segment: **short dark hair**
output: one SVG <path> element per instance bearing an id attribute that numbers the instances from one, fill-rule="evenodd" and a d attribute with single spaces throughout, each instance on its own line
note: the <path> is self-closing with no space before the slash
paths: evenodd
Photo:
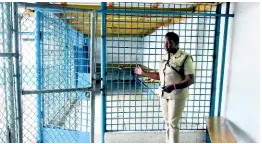
<path id="1" fill-rule="evenodd" d="M 166 38 L 173 41 L 178 45 L 179 43 L 179 37 L 176 33 L 172 32 L 168 32 L 165 36 Z"/>

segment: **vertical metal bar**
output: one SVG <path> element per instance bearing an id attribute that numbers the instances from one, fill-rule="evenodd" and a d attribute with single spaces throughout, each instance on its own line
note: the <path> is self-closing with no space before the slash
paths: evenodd
<path id="1" fill-rule="evenodd" d="M 164 38 L 165 34 L 163 33 L 164 27 L 163 25 L 164 21 L 164 16 L 162 13 L 161 18 L 162 16 L 161 22 L 162 24 L 161 29 L 161 33 L 162 37 L 161 42 L 164 42 Z M 163 45 L 162 43 L 160 47 L 161 49 L 161 59 L 162 61 L 163 52 L 163 48 L 164 50 Z M 160 111 L 158 113 L 158 122 L 160 121 Z M 162 126 L 163 124 L 163 129 L 165 129 L 165 124 L 163 121 Z M 159 104 L 159 110 L 161 109 L 161 105 Z M 165 5 L 164 3 L 163 6 L 163 10 L 165 6 Z M 158 127 L 159 128 L 160 123 L 159 125 L 158 123 Z M 158 102 L 160 103 L 160 101 Z"/>
<path id="2" fill-rule="evenodd" d="M 120 39 L 119 41 L 120 37 L 119 35 L 120 33 L 120 27 L 118 27 L 118 38 L 117 36 L 118 41 L 118 45 L 117 46 L 118 50 L 117 53 L 118 51 L 117 57 L 118 55 L 118 63 L 117 63 L 119 66 L 120 58 L 120 54 L 119 56 L 120 48 Z M 120 72 L 118 69 L 118 77 L 117 75 L 118 80 L 117 85 L 117 89 L 121 88 L 120 87 L 120 78 L 119 80 L 120 76 Z M 119 123 L 120 119 L 119 121 L 120 118 L 118 110 L 117 111 L 117 130 L 119 130 Z M 118 104 L 119 97 L 120 93 L 119 95 L 120 90 L 117 90 L 117 102 Z M 118 24 L 120 24 L 120 16 L 122 15 L 118 15 Z M 120 7 L 120 3 L 118 3 L 119 5 Z M 113 47 L 113 43 L 112 41 L 112 45 Z"/>
<path id="3" fill-rule="evenodd" d="M 134 80 L 135 88 L 135 103 L 134 101 L 135 105 L 135 112 L 134 117 L 135 115 L 134 129 L 136 132 L 137 126 L 136 128 L 137 124 L 137 108 L 136 110 L 137 106 L 137 81 L 136 83 L 137 79 L 135 74 L 134 73 L 134 78 L 135 82 Z M 136 31 L 136 60 L 139 60 L 138 59 L 138 55 L 137 57 L 138 51 L 138 23 L 136 23 L 137 28 Z M 138 64 L 137 61 L 135 63 L 136 67 L 137 67 Z M 138 6 L 139 8 L 139 4 L 138 2 Z M 137 18 L 138 20 L 138 16 L 137 14 Z M 141 42 L 140 43 L 141 45 Z"/>
<path id="4" fill-rule="evenodd" d="M 53 109 L 48 109 L 48 111 L 51 111 L 51 115 L 50 119 L 53 120 L 53 118 L 55 115 L 55 110 L 57 106 L 57 104 L 55 104 L 55 100 L 56 94 L 54 93 L 52 93 L 52 105 Z M 54 38 L 54 34 L 56 30 L 54 23 L 55 25 L 55 19 L 49 19 L 53 22 L 50 23 L 50 27 L 49 28 L 51 27 L 52 28 L 49 33 L 50 34 L 50 38 Z M 55 57 L 60 57 L 55 55 L 57 55 L 57 52 L 56 52 L 54 47 L 55 41 L 54 39 L 49 39 L 51 50 L 52 52 L 53 50 L 54 56 Z M 57 81 L 58 77 L 56 77 L 55 80 L 52 80 L 51 85 L 52 86 L 51 89 L 55 89 L 55 81 Z M 51 60 L 53 63 L 56 69 L 57 61 L 53 60 L 52 60 Z M 51 14 L 49 15 L 47 16 L 50 17 L 51 17 L 52 14 Z"/>
<path id="5" fill-rule="evenodd" d="M 203 58 L 203 45 L 201 45 L 202 41 L 203 41 L 204 37 L 201 38 L 202 35 L 201 35 L 203 28 L 202 30 L 202 26 L 201 28 L 203 21 L 202 23 L 202 19 L 201 17 L 200 19 L 198 15 L 198 20 L 197 33 L 197 47 L 200 48 L 198 52 L 197 53 L 197 61 L 199 62 L 200 76 L 200 89 L 197 88 L 198 90 L 198 94 L 201 96 L 202 74 Z M 196 95 L 194 95 L 194 103 L 196 103 L 197 105 Z M 193 119 L 192 123 L 194 124 L 195 117 L 194 114 L 192 118 Z M 193 114 L 196 113 L 195 112 L 195 108 L 197 108 L 197 106 L 193 107 L 194 110 Z M 197 114 L 198 114 L 197 119 L 199 118 L 199 108 Z M 200 107 L 200 105 L 198 100 L 198 104 Z M 196 88 L 196 87 L 194 84 L 194 88 Z M 198 9 L 198 13 L 200 12 Z M 198 124 L 197 127 L 198 129 Z"/>
<path id="6" fill-rule="evenodd" d="M 152 93 L 151 99 L 153 104 L 151 105 L 153 105 L 152 108 L 152 130 L 154 130 L 155 116 L 155 101 L 154 97 L 155 93 L 155 88 L 156 84 L 154 80 L 152 83 L 151 95 Z M 154 60 L 153 63 L 154 63 L 152 67 L 154 67 L 154 72 L 156 72 L 156 57 L 157 41 L 157 36 L 158 38 L 157 31 L 158 31 L 156 28 L 155 32 L 155 36 L 153 36 L 155 43 L 155 47 L 154 45 L 155 51 L 153 52 L 154 56 Z M 157 25 L 157 19 L 156 17 L 156 22 L 155 22 L 152 24 Z M 151 24 L 151 23 L 150 23 L 150 30 L 147 31 L 150 31 L 152 29 Z M 150 22 L 151 22 L 151 18 L 150 16 Z"/>
<path id="7" fill-rule="evenodd" d="M 112 99 L 113 93 L 113 84 L 114 70 L 113 66 L 111 66 L 111 70 L 110 75 L 111 75 L 110 80 L 111 81 L 110 88 L 110 96 Z M 111 131 L 113 126 L 112 123 L 113 119 L 112 117 L 112 113 L 114 113 L 115 111 L 113 112 L 114 108 L 113 106 L 113 102 L 111 98 L 110 102 L 111 110 L 110 112 L 111 116 L 110 121 L 111 129 L 110 129 Z M 113 64 L 114 53 L 113 55 L 114 42 L 112 41 L 114 41 L 114 37 L 112 35 L 111 40 L 112 49 L 111 47 L 112 56 L 111 54 L 112 59 L 111 57 L 111 62 L 109 63 Z M 114 30 L 114 24 L 113 19 L 114 21 L 114 15 L 112 15 L 112 21 L 111 19 L 112 25 L 112 33 Z M 109 69 L 108 71 L 110 71 Z"/>
<path id="8" fill-rule="evenodd" d="M 37 79 L 37 89 L 40 90 L 41 90 L 41 62 L 41 49 L 40 44 L 41 38 L 40 23 L 41 13 L 39 9 L 37 9 L 36 12 L 36 61 L 37 71 L 36 75 Z M 40 143 L 42 142 L 42 133 L 41 112 L 41 94 L 38 94 L 37 97 L 37 142 Z"/>
<path id="9" fill-rule="evenodd" d="M 106 92 L 106 57 L 106 13 L 103 12 L 103 10 L 106 10 L 106 2 L 101 2 L 101 11 L 102 9 L 101 18 L 101 99 L 102 103 L 101 108 L 102 112 L 100 113 L 102 114 L 101 119 L 101 143 L 104 143 L 104 136 L 106 129 L 106 96 L 105 98 Z"/>
<path id="10" fill-rule="evenodd" d="M 142 126 L 144 116 L 143 115 L 143 97 L 144 93 L 143 92 L 144 88 L 143 87 L 143 83 L 141 83 L 141 94 L 142 92 L 140 99 L 141 97 L 140 102 L 140 114 L 141 112 L 140 121 L 140 130 L 144 129 L 143 128 L 143 124 Z M 145 42 L 144 41 L 145 34 L 144 36 L 145 32 L 144 26 L 145 28 L 145 24 L 143 21 L 143 27 L 142 25 L 143 31 L 143 40 L 142 38 L 143 45 L 142 43 L 143 47 Z M 142 61 L 141 66 L 145 65 L 144 60 L 144 50 L 142 50 Z M 145 2 L 144 4 L 143 8 L 144 6 L 144 12 L 145 10 Z M 144 16 L 146 16 L 145 14 Z M 143 81 L 143 78 L 142 79 Z"/>
<path id="11" fill-rule="evenodd" d="M 151 91 L 149 82 L 147 88 L 147 93 L 146 98 L 147 96 L 146 101 L 146 122 L 145 127 L 146 125 L 146 129 L 147 131 L 148 123 L 148 112 L 149 114 L 148 109 L 149 109 L 148 106 L 149 105 L 148 100 L 151 99 L 151 94 L 150 90 Z M 149 66 L 149 62 L 151 62 L 150 59 L 150 49 L 149 51 L 148 49 L 147 58 L 148 56 L 147 64 L 147 68 L 151 67 Z M 149 27 L 151 28 L 151 16 L 149 13 L 150 19 Z M 149 41 L 151 41 L 151 37 L 149 33 L 148 38 L 149 36 Z M 148 47 L 149 45 L 149 50 L 151 47 L 151 46 L 149 43 Z M 151 2 L 150 4 L 150 9 L 151 7 Z"/>
<path id="12" fill-rule="evenodd" d="M 131 71 L 132 71 L 131 67 L 132 69 L 132 64 L 133 62 L 130 63 L 129 78 L 129 98 L 128 96 L 129 102 L 129 129 L 130 131 L 131 121 L 131 90 L 132 92 L 131 88 L 132 76 Z M 132 52 L 133 48 L 132 44 L 133 44 L 132 38 L 132 34 L 133 26 L 131 25 L 130 32 L 131 30 L 130 35 L 130 43 L 131 41 L 130 48 L 130 59 L 129 61 L 133 60 L 132 59 Z M 131 4 L 131 8 L 133 8 L 133 3 L 129 3 Z M 132 16 L 131 18 L 131 23 L 132 25 Z"/>
<path id="13" fill-rule="evenodd" d="M 123 113 L 122 111 L 123 115 L 123 120 L 122 118 L 123 125 L 122 130 L 125 130 L 125 105 L 124 107 L 125 101 L 125 72 L 123 69 L 123 84 L 122 82 L 123 90 L 123 94 L 124 96 L 122 100 L 123 104 Z M 124 48 L 124 53 L 123 51 L 124 57 L 123 62 L 124 66 L 126 64 L 125 61 L 126 54 L 125 51 L 127 49 Z M 125 48 L 126 42 L 126 35 L 122 36 L 124 37 L 124 39 L 123 44 L 124 42 L 124 46 Z M 124 25 L 126 25 L 126 15 L 125 13 L 124 21 Z M 126 34 L 126 29 L 128 28 L 124 27 L 124 33 Z M 125 3 L 125 9 L 126 7 L 126 1 Z"/>
<path id="14" fill-rule="evenodd" d="M 68 70 L 69 64 L 69 52 L 68 48 L 69 50 L 68 41 L 69 37 L 68 36 L 68 29 L 69 25 L 67 24 L 65 24 L 64 30 L 65 36 L 64 34 L 65 40 L 65 66 L 64 64 L 65 68 L 66 74 L 65 80 L 66 78 L 66 88 L 70 88 L 69 83 L 69 77 L 70 79 L 69 74 L 69 68 Z M 68 95 L 72 94 L 70 93 L 66 93 L 66 101 L 68 101 Z M 66 15 L 66 13 L 64 10 L 63 15 Z"/>
<path id="15" fill-rule="evenodd" d="M 216 22 L 215 27 L 216 25 L 215 34 L 214 50 L 213 59 L 213 66 L 212 83 L 211 93 L 210 110 L 209 115 L 212 116 L 214 116 L 215 108 L 216 92 L 217 75 L 218 62 L 218 58 L 217 58 L 219 51 L 219 43 L 220 29 L 220 25 L 221 17 L 217 16 L 216 18 Z M 221 12 L 221 5 L 220 3 L 217 7 L 216 12 L 216 14 L 220 14 Z"/>
<path id="16" fill-rule="evenodd" d="M 94 67 L 93 69 L 94 62 L 93 64 L 94 56 L 94 52 L 95 44 L 94 45 L 95 34 L 94 36 L 96 28 L 95 21 L 95 19 L 96 15 L 94 10 L 91 14 L 91 26 L 90 49 L 90 81 L 92 89 L 91 93 L 90 94 L 91 97 L 90 98 L 91 102 L 90 100 L 91 108 L 91 123 L 90 130 L 91 128 L 90 133 L 90 142 L 93 143 L 94 143 L 94 122 L 95 112 L 95 108 L 94 103 L 95 105 L 95 101 L 94 90 L 95 92 L 94 85 Z"/>
<path id="17" fill-rule="evenodd" d="M 11 57 L 7 57 L 5 62 L 7 63 L 6 68 L 7 71 L 4 73 L 7 73 L 7 76 L 5 80 L 7 85 L 6 87 L 7 107 L 6 105 L 8 115 L 7 116 L 7 120 L 8 124 L 7 127 L 7 131 L 9 131 L 8 136 L 9 134 L 8 141 L 9 142 L 14 143 L 16 142 L 15 137 L 15 115 L 14 102 L 15 98 L 13 97 L 14 95 L 13 86 L 14 88 L 13 81 L 13 58 Z M 6 1 L 3 5 L 3 9 L 4 25 L 4 31 L 5 29 L 4 36 L 4 45 L 5 49 L 4 52 L 7 53 L 12 53 L 12 27 L 11 20 L 12 22 L 11 15 L 11 3 L 7 2 Z"/>
<path id="18" fill-rule="evenodd" d="M 206 17 L 205 15 L 203 19 L 202 17 L 203 21 L 204 22 L 200 22 L 203 24 L 203 29 L 202 27 L 201 31 L 203 35 L 202 42 L 202 55 L 201 62 L 202 60 L 201 65 L 201 77 L 200 92 L 201 96 L 202 94 L 202 89 L 203 91 L 202 84 L 202 83 L 206 84 L 206 79 L 207 80 L 206 78 L 204 82 L 202 82 L 203 77 L 203 73 L 202 72 L 204 68 L 203 65 L 204 65 L 204 56 L 203 56 L 204 54 L 206 58 L 208 54 L 207 52 L 205 55 L 205 51 L 208 51 L 205 48 L 205 39 L 206 39 L 205 35 L 206 27 L 205 28 L 206 24 Z M 197 129 L 199 129 L 199 125 L 203 123 L 198 122 L 201 120 L 199 120 L 199 116 L 201 109 L 202 105 L 201 107 L 201 100 L 200 95 L 198 99 L 199 103 L 198 116 L 198 120 Z M 206 5 L 204 5 L 204 12 L 206 12 L 205 9 L 206 9 Z M 208 62 L 206 62 L 205 61 L 206 65 L 208 65 Z M 206 38 L 209 39 L 209 37 Z M 207 70 L 208 69 L 204 70 L 207 71 Z M 205 87 L 204 87 L 205 89 L 207 88 Z M 208 61 L 207 59 L 206 61 Z"/>
<path id="19" fill-rule="evenodd" d="M 222 60 L 221 69 L 220 82 L 219 93 L 218 108 L 218 116 L 220 116 L 221 112 L 222 94 L 223 96 L 223 87 L 224 73 L 225 63 L 226 51 L 227 39 L 228 27 L 228 23 L 229 17 L 225 17 L 224 36 L 223 34 L 224 38 L 223 43 Z M 226 14 L 229 14 L 230 6 L 230 2 L 227 2 L 226 5 Z"/>
<path id="20" fill-rule="evenodd" d="M 79 84 L 79 75 L 81 71 L 81 58 L 80 53 L 81 55 L 81 50 L 79 44 L 79 33 L 76 31 L 75 35 L 76 41 L 75 43 L 77 47 L 76 46 L 77 52 L 77 57 L 76 62 L 77 60 L 76 68 L 77 66 L 76 75 L 76 86 L 79 87 L 77 86 L 81 87 L 80 83 L 81 84 L 80 82 Z M 77 126 L 77 110 L 75 107 L 74 116 L 75 117 L 74 120 L 75 118 L 74 123 L 74 127 L 76 130 Z M 78 21 L 79 23 L 78 15 L 78 11 L 76 14 L 77 22 L 77 23 L 76 27 L 79 28 Z M 76 96 L 76 98 L 73 99 L 74 102 L 77 97 L 77 96 Z"/>
<path id="21" fill-rule="evenodd" d="M 64 58 L 65 60 L 64 66 L 65 74 L 65 87 L 68 88 L 69 88 L 69 77 L 68 68 L 69 64 L 68 66 L 69 56 L 68 58 L 69 54 L 68 49 L 69 49 L 68 44 L 68 29 L 69 25 L 65 23 L 64 26 L 64 38 L 65 36 L 64 42 L 65 54 L 64 52 L 65 56 Z M 68 95 L 73 94 L 71 93 L 67 93 L 69 92 L 65 93 L 64 98 L 64 103 L 66 104 L 68 101 Z M 62 115 L 66 115 L 66 108 L 64 105 L 64 114 Z M 65 12 L 64 10 L 63 15 L 66 15 L 66 11 Z M 66 124 L 63 124 L 64 129 L 66 126 Z"/>
<path id="22" fill-rule="evenodd" d="M 111 98 L 109 102 L 110 102 L 110 107 L 111 105 L 110 112 L 110 116 L 111 114 L 110 119 L 110 129 L 111 131 L 113 127 L 112 122 L 113 124 L 112 114 L 116 111 L 112 111 L 114 110 L 112 98 L 113 94 L 113 89 L 114 91 L 113 86 L 113 80 L 114 70 L 113 66 L 110 67 L 112 68 L 107 70 L 110 71 L 110 77 L 111 75 L 110 80 L 111 84 L 110 85 L 110 95 L 109 93 L 107 94 L 111 96 L 109 97 Z M 112 64 L 113 62 L 113 57 L 114 59 L 113 54 L 113 38 L 114 38 L 112 35 L 111 40 L 111 47 L 112 45 L 111 49 L 112 55 L 111 54 L 111 59 L 110 63 Z M 112 31 L 114 31 L 114 24 L 113 19 L 114 21 L 114 15 L 112 15 L 112 20 L 109 21 L 112 22 Z"/>
<path id="23" fill-rule="evenodd" d="M 204 113 L 203 120 L 204 122 L 204 118 L 206 113 L 206 106 L 207 108 L 206 104 L 207 100 L 206 98 L 207 94 L 206 89 L 207 91 L 207 85 L 206 87 L 207 83 L 207 79 L 208 75 L 207 77 L 208 73 L 208 63 L 206 66 L 206 74 L 205 72 L 206 76 L 205 91 L 205 98 L 204 109 Z M 209 51 L 210 39 L 209 41 L 210 34 L 210 30 L 211 32 L 210 27 L 212 18 L 213 17 L 209 16 L 208 31 L 208 39 L 207 48 Z M 210 56 L 207 56 L 207 60 L 208 62 L 208 57 Z M 210 13 L 212 13 L 211 10 Z M 205 126 L 204 123 L 203 126 Z"/>
<path id="24" fill-rule="evenodd" d="M 186 129 L 188 129 L 188 117 L 187 119 L 188 115 L 188 112 L 189 114 L 188 110 L 190 98 L 189 97 L 186 103 L 186 122 L 185 126 L 186 124 Z M 193 18 L 191 18 L 191 24 L 189 21 L 189 23 L 191 27 L 189 37 L 190 35 L 190 41 L 191 41 L 190 46 L 190 50 L 189 51 L 191 52 L 188 52 L 192 55 L 191 51 L 192 47 L 191 48 L 192 40 L 192 31 L 193 23 L 192 25 L 193 21 Z M 188 19 L 186 15 L 185 20 L 185 38 L 187 38 L 187 33 L 186 35 L 187 31 L 187 23 L 188 25 L 187 21 Z M 189 87 L 189 92 L 190 92 L 190 88 Z M 190 95 L 192 93 L 188 94 Z"/>
<path id="25" fill-rule="evenodd" d="M 61 70 L 60 66 L 62 65 L 62 61 L 61 60 L 62 54 L 61 54 L 63 50 L 62 45 L 62 39 L 63 39 L 62 35 L 62 31 L 63 31 L 62 27 L 58 26 L 59 25 L 61 24 L 62 26 L 62 23 L 60 23 L 60 17 L 56 18 L 58 17 L 53 16 L 54 20 L 55 18 L 55 22 L 54 24 L 55 28 L 58 32 L 57 37 L 58 37 L 57 41 L 58 39 L 58 67 L 57 65 L 58 69 L 58 75 L 59 73 L 58 79 L 59 77 L 58 81 L 59 81 L 57 86 L 55 87 L 62 85 L 63 83 L 62 75 L 61 74 L 63 70 Z M 62 101 L 64 93 L 59 93 L 57 94 L 58 96 L 58 110 L 57 108 L 58 112 L 58 118 L 59 119 L 55 120 L 57 124 L 60 120 L 62 111 L 63 104 Z M 75 112 L 75 117 L 77 117 L 76 114 Z M 54 32 L 54 36 L 56 35 Z M 76 124 L 76 121 L 75 122 Z"/>
<path id="26" fill-rule="evenodd" d="M 98 15 L 96 15 L 95 18 L 95 35 L 94 33 L 95 37 L 95 41 L 94 44 L 95 42 L 94 55 L 93 53 L 94 57 L 96 56 L 97 42 L 97 36 L 98 38 L 97 31 L 98 28 L 97 27 L 98 21 L 98 17 L 97 19 Z M 97 66 L 97 63 L 95 58 L 93 59 L 94 63 L 94 76 L 95 80 L 94 78 L 95 86 L 94 85 L 95 88 L 96 90 L 96 78 L 97 74 L 96 76 L 97 68 L 96 70 Z"/>
<path id="27" fill-rule="evenodd" d="M 18 31 L 18 10 L 17 3 L 14 2 L 14 30 L 15 38 L 14 36 L 15 43 L 14 41 L 15 47 L 15 52 L 16 56 L 15 57 L 16 75 L 16 98 L 17 102 L 16 103 L 17 111 L 17 115 L 18 125 L 17 123 L 18 129 L 18 143 L 23 143 L 23 129 L 22 124 L 23 120 L 22 116 L 22 112 L 21 91 L 21 78 L 20 71 L 19 54 L 19 41 L 18 36 L 19 38 Z"/>
<path id="28" fill-rule="evenodd" d="M 89 54 L 88 53 L 86 49 L 85 48 L 86 44 L 87 45 L 85 41 L 84 31 L 85 31 L 84 27 L 85 13 L 82 12 L 81 15 L 82 13 L 82 28 L 84 28 L 80 31 L 82 32 L 78 31 L 79 32 L 81 33 L 82 44 L 81 42 L 82 46 L 81 45 L 82 49 L 82 54 L 81 61 L 83 61 L 83 64 L 81 66 L 82 71 L 80 72 L 84 73 L 88 73 L 88 64 L 90 67 L 90 63 L 85 63 L 85 59 L 87 62 L 88 58 L 88 55 L 87 57 L 85 56 Z M 80 112 L 81 110 L 80 114 L 80 118 L 81 116 L 80 121 L 80 131 L 82 131 L 82 127 L 83 113 L 83 109 L 82 102 L 84 101 L 81 101 Z M 92 87 L 92 81 L 91 70 L 90 72 L 90 83 Z M 90 104 L 92 104 L 92 99 L 91 101 L 92 95 L 92 91 L 90 94 Z M 92 129 L 90 129 L 90 139 L 91 141 L 91 136 L 92 136 L 91 132 L 93 132 Z M 92 116 L 91 112 L 92 112 L 92 108 L 91 107 L 91 110 L 90 114 L 92 118 Z M 85 72 L 85 68 L 86 66 L 86 70 Z M 89 22 L 91 21 L 89 20 L 88 20 Z M 85 87 L 84 84 L 83 87 Z M 90 29 L 90 24 L 89 27 Z M 88 108 L 87 111 L 88 113 Z M 92 124 L 92 119 L 91 122 Z M 88 15 L 90 15 L 89 13 Z M 89 127 L 91 128 L 91 126 Z"/>
<path id="29" fill-rule="evenodd" d="M 49 82 L 50 84 L 50 73 L 51 72 L 47 71 L 47 77 L 46 75 L 47 83 L 46 81 L 47 85 L 46 83 L 47 88 L 45 89 L 49 89 L 50 85 Z M 45 117 L 46 120 L 49 121 L 50 113 L 51 112 L 47 109 L 44 109 L 44 112 L 46 116 Z M 46 46 L 47 52 L 47 57 L 50 57 L 49 46 L 50 46 L 50 42 L 48 40 L 47 42 L 47 48 Z M 48 95 L 46 98 L 45 96 L 46 101 L 46 105 L 49 106 L 50 104 L 50 100 Z M 50 39 L 50 33 L 48 34 L 46 34 L 47 39 Z M 50 22 L 48 20 L 47 24 L 49 27 L 50 23 L 49 25 Z M 47 61 L 47 65 L 50 65 L 50 63 L 51 62 Z M 47 14 L 48 16 L 49 18 L 49 14 Z"/>
<path id="30" fill-rule="evenodd" d="M 76 53 L 74 49 L 74 41 L 72 39 L 73 35 L 72 37 L 72 29 L 70 29 L 72 28 L 68 29 L 68 33 L 67 34 L 70 41 L 69 40 L 70 44 L 69 42 L 70 46 L 70 53 L 69 51 L 70 55 L 69 68 L 69 72 L 70 76 L 69 83 L 70 87 L 68 88 L 70 88 L 74 87 L 74 83 L 75 79 L 74 77 L 75 73 L 73 72 L 72 73 L 72 68 L 73 66 L 73 71 L 74 71 L 75 67 L 75 61 L 74 63 L 75 59 L 74 61 L 75 57 L 75 53 Z M 71 99 L 72 101 L 72 96 L 70 93 L 69 98 L 70 105 L 72 104 Z M 71 128 L 71 119 L 69 119 L 68 125 L 69 123 L 69 128 Z M 70 12 L 70 19 L 72 19 L 72 12 Z M 72 52 L 71 48 L 72 50 L 73 48 L 73 54 Z M 73 77 L 72 75 L 73 73 Z M 73 81 L 73 85 L 72 83 Z"/>
<path id="31" fill-rule="evenodd" d="M 44 11 L 42 11 L 42 14 L 40 22 L 41 20 L 42 22 L 40 27 L 41 35 L 41 40 L 43 40 L 40 47 L 42 48 L 40 48 L 41 52 L 39 53 L 41 56 L 41 62 L 40 60 L 41 67 L 40 65 L 41 69 L 41 89 L 45 89 L 44 85 L 45 86 L 44 81 L 45 83 L 45 81 L 44 77 L 46 68 L 44 66 L 44 37 L 43 39 L 44 35 L 44 29 L 46 22 L 44 20 Z M 41 94 L 41 122 L 43 126 L 44 122 L 43 124 L 44 121 L 44 95 L 46 94 Z"/>
<path id="32" fill-rule="evenodd" d="M 153 107 L 152 105 L 153 109 L 152 107 L 153 111 L 152 118 L 152 130 L 156 129 L 154 128 L 155 120 L 155 107 L 156 109 L 155 102 L 155 98 L 154 98 L 156 86 L 156 81 L 154 80 L 152 84 L 153 84 L 152 95 Z M 157 48 L 158 50 L 157 45 L 158 29 L 155 30 L 155 35 L 154 39 L 155 43 L 154 49 L 155 47 L 154 56 L 154 72 L 158 72 L 156 71 L 156 67 L 157 61 L 156 63 L 157 56 L 156 58 L 157 52 Z M 155 21 L 154 25 L 157 25 L 158 19 L 159 18 L 156 18 L 156 23 Z M 151 18 L 150 16 L 150 20 L 151 22 Z M 152 29 L 151 27 L 149 31 Z"/>

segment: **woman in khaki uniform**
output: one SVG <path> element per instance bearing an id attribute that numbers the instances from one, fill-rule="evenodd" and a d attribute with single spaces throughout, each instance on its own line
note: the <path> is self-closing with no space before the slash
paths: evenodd
<path id="1" fill-rule="evenodd" d="M 166 125 L 166 143 L 175 143 L 179 142 L 179 121 L 185 106 L 186 99 L 189 95 L 188 87 L 194 83 L 194 68 L 192 59 L 191 55 L 179 49 L 178 45 L 179 43 L 179 37 L 176 33 L 172 32 L 168 32 L 165 36 L 165 49 L 167 53 L 163 55 L 162 59 L 159 64 L 159 72 L 146 72 L 142 70 L 139 66 L 134 70 L 136 74 L 146 76 L 156 80 L 160 80 L 160 102 L 162 110 Z"/>

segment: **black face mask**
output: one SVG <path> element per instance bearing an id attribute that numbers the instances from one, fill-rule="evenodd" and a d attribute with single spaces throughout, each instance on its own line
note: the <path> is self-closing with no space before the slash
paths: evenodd
<path id="1" fill-rule="evenodd" d="M 166 49 L 168 53 L 176 53 L 178 49 L 179 48 L 173 48 L 169 49 Z"/>

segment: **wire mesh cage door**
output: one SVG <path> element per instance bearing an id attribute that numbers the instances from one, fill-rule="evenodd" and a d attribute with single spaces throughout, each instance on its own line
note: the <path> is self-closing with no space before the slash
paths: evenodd
<path id="1" fill-rule="evenodd" d="M 184 51 L 192 55 L 195 68 L 195 84 L 189 87 L 189 96 L 187 99 L 185 108 L 180 121 L 180 129 L 185 130 L 206 130 L 204 117 L 209 115 L 210 109 L 213 70 L 215 46 L 216 31 L 216 18 L 217 4 L 178 4 L 162 3 L 158 4 L 150 3 L 114 2 L 113 5 L 106 10 L 101 10 L 107 15 L 101 23 L 105 21 L 105 30 L 102 35 L 106 44 L 105 49 L 106 61 L 106 99 L 104 99 L 105 106 L 103 115 L 105 128 L 105 132 L 122 131 L 141 131 L 164 130 L 165 126 L 162 112 L 159 101 L 159 81 L 140 76 L 133 73 L 134 68 L 138 66 L 149 72 L 158 72 L 159 62 L 164 54 L 164 40 L 166 32 L 174 32 L 178 34 L 180 38 L 179 48 Z"/>
<path id="2" fill-rule="evenodd" d="M 68 9 L 54 5 L 52 8 L 48 8 L 44 5 L 24 3 L 19 3 L 19 39 L 22 58 L 22 79 L 23 123 L 23 142 L 75 142 L 81 142 L 88 143 L 94 141 L 93 135 L 94 125 L 94 98 L 93 87 L 94 83 L 93 79 L 94 71 L 93 57 L 94 53 L 94 38 L 92 38 L 95 34 L 93 30 L 95 19 L 94 13 L 88 10 Z"/>

